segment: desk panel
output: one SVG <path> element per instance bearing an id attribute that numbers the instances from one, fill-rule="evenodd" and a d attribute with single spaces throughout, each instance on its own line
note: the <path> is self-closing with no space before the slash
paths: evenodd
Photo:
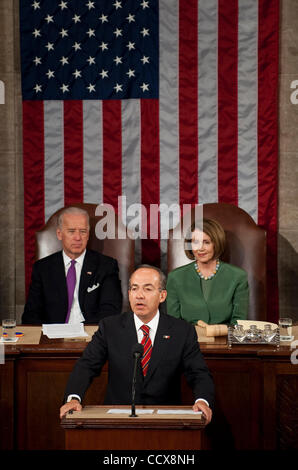
<path id="1" fill-rule="evenodd" d="M 64 433 L 60 425 L 59 409 L 63 402 L 64 394 L 68 377 L 78 356 L 76 357 L 69 357 L 57 356 L 53 358 L 49 356 L 40 358 L 36 357 L 23 358 L 18 361 L 17 368 L 18 383 L 16 400 L 19 405 L 17 429 L 17 445 L 18 449 L 43 450 L 53 449 L 60 450 L 64 450 Z M 103 400 L 107 382 L 107 371 L 105 368 L 100 377 L 96 378 L 87 392 L 85 397 L 84 404 L 103 404 Z"/>
<path id="2" fill-rule="evenodd" d="M 5 360 L 5 364 L 0 364 L 0 435 L 0 450 L 10 450 L 14 448 L 14 424 L 13 426 L 15 415 L 14 405 L 15 373 L 15 362 L 16 356 L 13 354 L 7 354 Z"/>
<path id="3" fill-rule="evenodd" d="M 234 346 L 205 344 L 200 346 L 214 379 L 216 391 L 216 402 L 213 419 L 206 431 L 213 448 L 248 449 L 273 449 L 298 448 L 296 433 L 297 426 L 298 366 L 290 363 L 290 346 L 259 348 L 255 346 Z M 0 449 L 28 449 L 55 450 L 64 449 L 64 434 L 60 424 L 59 413 L 67 380 L 75 362 L 79 358 L 87 343 L 58 340 L 48 340 L 42 337 L 39 345 L 30 345 L 22 344 L 6 347 L 6 363 L 0 366 L 0 415 L 5 417 L 0 426 Z M 107 381 L 107 364 L 103 369 L 101 376 L 94 380 L 85 397 L 84 405 L 99 405 L 103 404 Z M 182 377 L 182 396 L 184 405 L 192 405 L 193 401 L 192 392 Z"/>

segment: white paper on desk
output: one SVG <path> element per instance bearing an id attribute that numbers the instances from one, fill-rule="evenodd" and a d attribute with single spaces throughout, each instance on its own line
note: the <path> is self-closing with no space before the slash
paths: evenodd
<path id="1" fill-rule="evenodd" d="M 42 330 L 44 335 L 51 339 L 58 338 L 66 338 L 87 337 L 88 335 L 84 329 L 84 323 L 74 323 L 76 324 L 68 323 L 65 324 L 42 324 Z"/>
<path id="2" fill-rule="evenodd" d="M 190 410 L 174 409 L 159 409 L 158 411 L 157 409 L 157 414 L 186 414 L 195 415 L 202 414 L 202 412 L 192 411 L 194 410 L 188 409 Z"/>
<path id="3" fill-rule="evenodd" d="M 131 409 L 118 409 L 114 408 L 108 410 L 107 413 L 116 414 L 129 414 L 131 413 Z M 136 414 L 152 414 L 154 410 L 152 409 L 137 409 L 135 410 Z"/>

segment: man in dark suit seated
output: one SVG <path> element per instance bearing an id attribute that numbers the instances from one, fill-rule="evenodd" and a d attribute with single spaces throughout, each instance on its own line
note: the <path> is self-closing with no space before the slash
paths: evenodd
<path id="1" fill-rule="evenodd" d="M 75 365 L 67 384 L 65 395 L 65 403 L 60 410 L 60 418 L 71 410 L 81 411 L 81 402 L 92 379 L 99 374 L 105 362 L 109 361 L 109 373 L 105 404 L 130 404 L 134 366 L 133 351 L 137 343 L 144 342 L 144 352 L 137 371 L 136 392 L 135 403 L 147 405 L 181 405 L 180 386 L 182 373 L 184 373 L 188 382 L 192 388 L 194 396 L 193 410 L 203 412 L 206 417 L 207 423 L 211 420 L 214 395 L 213 381 L 200 350 L 194 326 L 187 322 L 159 312 L 159 304 L 166 299 L 166 280 L 164 275 L 158 268 L 142 265 L 131 275 L 129 287 L 129 298 L 132 311 L 118 316 L 103 319 L 99 324 L 99 328 Z M 148 326 L 150 331 L 144 331 Z"/>
<path id="2" fill-rule="evenodd" d="M 63 250 L 41 259 L 34 263 L 30 288 L 22 319 L 22 324 L 72 323 L 85 322 L 86 324 L 97 323 L 106 316 L 120 314 L 122 306 L 122 298 L 121 287 L 118 272 L 118 264 L 116 260 L 100 253 L 86 248 L 89 237 L 89 214 L 84 210 L 73 206 L 62 211 L 58 219 L 57 237 L 62 243 Z"/>

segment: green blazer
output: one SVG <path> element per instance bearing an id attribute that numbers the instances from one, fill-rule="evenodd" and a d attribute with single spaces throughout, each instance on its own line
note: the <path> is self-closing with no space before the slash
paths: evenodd
<path id="1" fill-rule="evenodd" d="M 177 318 L 182 318 L 194 324 L 200 319 L 209 324 L 235 324 L 238 319 L 246 319 L 248 314 L 249 292 L 247 277 L 247 273 L 242 269 L 233 265 L 221 262 L 215 277 L 207 281 L 202 281 L 198 275 L 193 262 L 189 264 L 175 269 L 168 274 L 167 289 L 167 313 Z M 208 298 L 205 300 L 202 288 L 202 282 L 210 283 L 208 286 Z"/>

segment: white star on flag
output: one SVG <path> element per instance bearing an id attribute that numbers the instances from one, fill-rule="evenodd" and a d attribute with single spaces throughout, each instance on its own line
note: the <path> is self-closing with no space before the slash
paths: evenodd
<path id="1" fill-rule="evenodd" d="M 32 5 L 32 6 L 34 9 L 35 10 L 40 9 L 40 7 L 39 2 L 35 1 L 34 1 Z"/>
<path id="2" fill-rule="evenodd" d="M 122 63 L 122 58 L 117 56 L 116 55 L 115 59 L 113 59 L 117 66 L 118 65 Z"/>
<path id="3" fill-rule="evenodd" d="M 51 22 L 53 22 L 53 16 L 52 16 L 48 14 L 46 18 L 45 16 L 45 22 L 46 20 L 48 24 Z"/>
<path id="4" fill-rule="evenodd" d="M 148 91 L 149 91 L 149 84 L 147 84 L 143 83 L 140 87 L 141 88 L 143 92 Z"/>
<path id="5" fill-rule="evenodd" d="M 95 58 L 90 56 L 89 57 L 87 60 L 88 63 L 89 61 L 89 65 L 91 65 L 95 64 Z"/>
<path id="6" fill-rule="evenodd" d="M 40 37 L 41 36 L 40 31 L 40 30 L 35 29 L 32 34 L 33 34 L 35 38 Z"/>
<path id="7" fill-rule="evenodd" d="M 60 88 L 61 89 L 63 93 L 68 92 L 69 92 L 69 85 L 63 84 L 62 85 Z"/>
<path id="8" fill-rule="evenodd" d="M 89 37 L 90 38 L 93 36 L 95 36 L 95 30 L 90 28 L 89 29 L 86 33 Z"/>
<path id="9" fill-rule="evenodd" d="M 82 77 L 81 76 L 81 71 L 80 71 L 76 69 L 73 73 L 73 74 L 75 77 L 76 78 Z"/>
<path id="10" fill-rule="evenodd" d="M 69 64 L 68 63 L 68 58 L 67 58 L 63 56 L 60 60 L 60 61 L 62 64 L 63 65 Z"/>
<path id="11" fill-rule="evenodd" d="M 114 33 L 116 36 L 117 37 L 122 36 L 122 30 L 121 30 L 117 28 L 116 29 L 114 32 Z"/>
<path id="12" fill-rule="evenodd" d="M 134 77 L 135 77 L 135 70 L 128 69 L 130 70 L 126 73 L 129 77 L 129 78 Z"/>
<path id="13" fill-rule="evenodd" d="M 45 74 L 48 76 L 48 80 L 49 79 L 54 77 L 54 71 L 53 71 L 49 69 L 47 73 Z"/>
<path id="14" fill-rule="evenodd" d="M 88 87 L 87 88 L 89 91 L 90 94 L 92 92 L 95 91 L 95 85 L 94 85 L 90 83 Z"/>
<path id="15" fill-rule="evenodd" d="M 102 79 L 107 78 L 108 78 L 108 71 L 107 71 L 103 69 L 102 70 L 99 74 L 100 76 L 101 74 Z"/>
<path id="16" fill-rule="evenodd" d="M 98 47 L 102 49 L 102 51 L 107 50 L 108 50 L 108 46 L 107 48 L 108 43 L 106 43 L 102 42 L 100 46 Z"/>
<path id="17" fill-rule="evenodd" d="M 107 15 L 102 14 L 100 18 L 99 16 L 99 21 L 100 19 L 103 25 L 104 22 L 108 22 Z"/>
<path id="18" fill-rule="evenodd" d="M 61 1 L 61 3 L 59 5 L 62 11 L 63 10 L 65 9 L 68 8 L 67 6 L 67 2 Z"/>
<path id="19" fill-rule="evenodd" d="M 142 59 L 140 59 L 143 63 L 143 65 L 147 63 L 149 63 L 149 57 L 143 56 Z"/>
<path id="20" fill-rule="evenodd" d="M 76 42 L 75 42 L 72 47 L 76 50 L 75 51 L 82 49 L 81 48 L 80 44 Z"/>
<path id="21" fill-rule="evenodd" d="M 59 34 L 61 34 L 62 38 L 66 37 L 67 35 L 68 37 L 68 31 L 63 28 L 62 29 Z"/>
<path id="22" fill-rule="evenodd" d="M 141 5 L 143 9 L 148 8 L 149 8 L 149 1 L 147 0 L 143 0 L 143 2 L 139 5 Z"/>
<path id="23" fill-rule="evenodd" d="M 94 8 L 95 8 L 94 3 L 95 2 L 89 1 L 86 5 L 88 8 L 90 10 Z"/>
<path id="24" fill-rule="evenodd" d="M 35 63 L 35 67 L 36 66 L 41 64 L 41 58 L 39 57 L 34 57 L 36 58 L 32 61 Z"/>
<path id="25" fill-rule="evenodd" d="M 54 50 L 54 48 L 53 43 L 49 43 L 48 41 L 48 43 L 45 47 L 49 50 L 47 51 Z"/>
<path id="26" fill-rule="evenodd" d="M 37 93 L 42 91 L 42 89 L 41 85 L 37 84 L 36 84 L 34 88 L 35 92 Z"/>
<path id="27" fill-rule="evenodd" d="M 143 31 L 142 29 L 141 34 L 144 36 L 142 37 L 149 36 L 149 29 L 145 28 L 143 28 Z"/>
<path id="28" fill-rule="evenodd" d="M 129 14 L 127 18 L 125 19 L 127 19 L 129 23 L 134 22 L 135 22 L 135 15 L 133 15 Z"/>
<path id="29" fill-rule="evenodd" d="M 117 94 L 119 91 L 124 91 L 122 89 L 123 85 L 121 84 L 116 83 L 115 87 L 114 88 L 116 91 Z"/>

